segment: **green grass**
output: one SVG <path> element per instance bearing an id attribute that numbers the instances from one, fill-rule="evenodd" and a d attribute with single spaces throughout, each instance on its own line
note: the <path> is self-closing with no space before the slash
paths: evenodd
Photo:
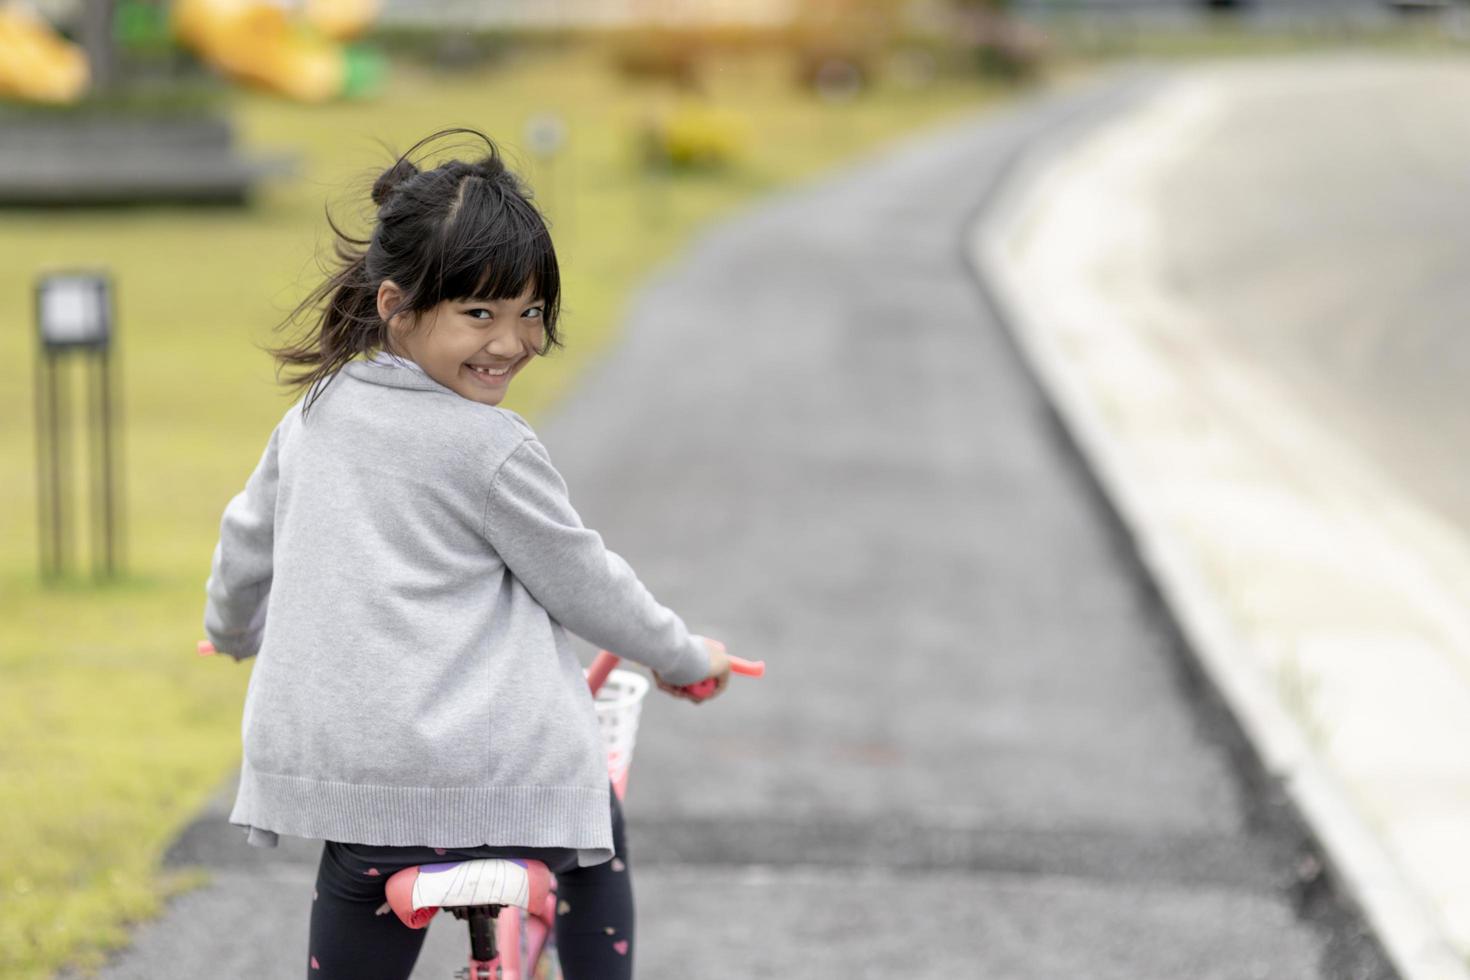
<path id="1" fill-rule="evenodd" d="M 0 215 L 0 544 L 0 977 L 33 980 L 69 963 L 87 970 L 125 939 L 128 924 L 155 914 L 163 897 L 200 881 L 198 874 L 160 872 L 161 851 L 238 760 L 240 704 L 250 667 L 195 658 L 205 579 L 223 505 L 240 489 L 286 404 L 267 357 L 256 348 L 276 321 L 317 281 L 316 257 L 330 245 L 322 205 L 345 217 L 361 212 L 366 182 L 388 162 L 379 138 L 400 150 L 438 126 L 475 124 L 515 148 L 530 114 L 556 110 L 570 126 L 570 144 L 553 177 L 527 169 L 550 209 L 563 266 L 567 350 L 523 372 L 508 404 L 535 420 L 611 342 L 629 291 L 703 223 L 764 191 L 788 184 L 905 130 L 1003 98 L 1003 91 L 971 80 L 943 80 L 923 90 L 880 89 L 856 104 L 825 108 L 791 89 L 782 66 L 758 58 L 725 62 L 712 74 L 711 99 L 746 119 L 752 134 L 735 169 L 648 185 L 632 163 L 631 131 L 659 93 L 618 84 L 596 52 L 585 49 L 449 77 L 399 65 L 388 92 L 375 102 L 309 108 L 245 94 L 230 97 L 244 142 L 254 153 L 296 148 L 303 155 L 301 177 L 273 185 L 250 210 L 184 208 Z M 97 588 L 82 580 L 43 590 L 36 579 L 31 283 L 45 267 L 97 265 L 110 269 L 117 284 L 129 575 L 122 582 Z"/>

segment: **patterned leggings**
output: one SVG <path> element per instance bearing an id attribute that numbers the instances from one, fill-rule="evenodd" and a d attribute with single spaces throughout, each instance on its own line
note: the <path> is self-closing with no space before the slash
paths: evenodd
<path id="1" fill-rule="evenodd" d="M 632 980 L 634 907 L 621 809 L 614 794 L 612 815 L 615 858 L 611 862 L 589 867 L 576 867 L 576 850 L 561 848 L 478 847 L 465 849 L 371 846 L 324 841 L 311 914 L 307 980 L 408 980 L 428 931 L 406 928 L 387 906 L 384 888 L 387 878 L 402 867 L 488 857 L 528 858 L 543 861 L 558 877 L 557 947 L 565 980 Z"/>

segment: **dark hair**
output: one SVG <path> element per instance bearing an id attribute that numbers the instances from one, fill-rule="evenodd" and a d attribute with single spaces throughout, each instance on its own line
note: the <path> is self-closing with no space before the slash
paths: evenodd
<path id="1" fill-rule="evenodd" d="M 402 301 L 388 315 L 423 312 L 443 301 L 470 298 L 513 299 L 533 284 L 544 305 L 542 319 L 545 341 L 541 354 L 563 345 L 556 328 L 559 313 L 560 285 L 558 263 L 545 220 L 522 181 L 504 165 L 495 143 L 482 132 L 471 128 L 448 128 L 429 135 L 405 151 L 373 184 L 370 196 L 377 209 L 373 232 L 364 240 L 346 234 L 326 211 L 327 221 L 337 237 L 333 247 L 340 265 L 276 327 L 287 330 L 313 311 L 297 339 L 270 351 L 277 361 L 277 377 L 287 368 L 304 369 L 283 381 L 296 392 L 307 390 L 305 412 L 345 364 L 356 357 L 386 347 L 389 326 L 377 309 L 377 292 L 382 281 L 391 279 L 405 292 Z M 409 156 L 431 141 L 454 134 L 468 134 L 484 141 L 489 153 L 470 162 L 453 158 L 423 171 Z"/>

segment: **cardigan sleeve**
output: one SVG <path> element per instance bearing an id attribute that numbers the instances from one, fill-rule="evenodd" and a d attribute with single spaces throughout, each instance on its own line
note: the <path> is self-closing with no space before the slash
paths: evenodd
<path id="1" fill-rule="evenodd" d="M 206 583 L 205 634 L 217 650 L 240 660 L 258 654 L 263 637 L 273 570 L 274 519 L 279 471 L 278 446 L 281 426 L 277 427 L 243 491 L 230 500 L 222 516 L 219 540 L 213 554 L 210 575 Z"/>
<path id="2" fill-rule="evenodd" d="M 702 638 L 689 632 L 681 617 L 658 603 L 620 556 L 606 548 L 599 534 L 585 527 L 570 503 L 565 484 L 539 440 L 528 438 L 517 447 L 497 470 L 487 500 L 482 532 L 513 574 L 556 621 L 583 638 L 622 657 L 652 668 L 669 684 L 689 684 L 709 676 L 710 658 Z"/>

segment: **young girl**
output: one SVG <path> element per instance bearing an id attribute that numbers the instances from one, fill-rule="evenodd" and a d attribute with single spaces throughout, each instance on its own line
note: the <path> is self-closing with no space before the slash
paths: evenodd
<path id="1" fill-rule="evenodd" d="M 627 856 L 592 701 L 566 631 L 649 667 L 667 693 L 712 676 L 723 691 L 730 669 L 721 644 L 692 634 L 580 520 L 545 449 L 523 418 L 498 406 L 515 376 L 558 344 L 559 268 L 545 222 L 488 137 L 472 129 L 437 132 L 411 148 L 373 184 L 376 224 L 368 240 L 350 239 L 333 223 L 341 267 L 286 320 L 321 306 L 302 341 L 273 352 L 304 396 L 284 414 L 246 488 L 227 505 L 207 587 L 205 632 L 215 647 L 239 660 L 257 655 L 243 711 L 243 765 L 231 822 L 246 829 L 250 843 L 274 847 L 279 833 L 324 841 L 311 915 L 307 978 L 407 979 L 425 936 L 387 912 L 383 883 L 402 866 L 483 857 L 528 857 L 544 861 L 559 877 L 558 944 L 567 980 L 630 978 L 634 922 Z M 408 156 L 432 140 L 459 132 L 484 140 L 489 154 L 420 171 Z"/>

